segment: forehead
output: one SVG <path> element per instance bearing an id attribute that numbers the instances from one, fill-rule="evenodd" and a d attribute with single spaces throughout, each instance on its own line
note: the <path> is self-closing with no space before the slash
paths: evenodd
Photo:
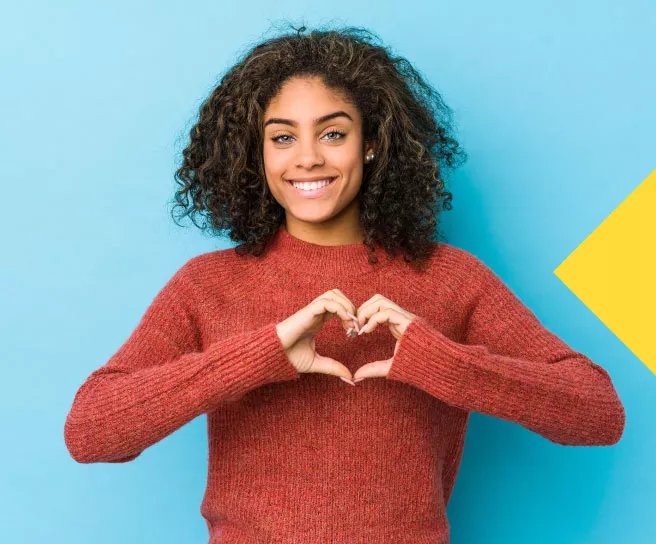
<path id="1" fill-rule="evenodd" d="M 338 109 L 343 110 L 350 114 L 354 120 L 357 113 L 356 109 L 342 91 L 327 87 L 318 77 L 295 77 L 288 80 L 282 85 L 280 90 L 271 100 L 265 112 L 265 120 L 275 115 L 285 114 L 301 121 L 306 120 L 310 121 L 319 115 L 331 112 Z"/>

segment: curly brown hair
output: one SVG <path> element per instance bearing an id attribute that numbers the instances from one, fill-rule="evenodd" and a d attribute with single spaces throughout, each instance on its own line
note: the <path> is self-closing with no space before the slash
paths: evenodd
<path id="1" fill-rule="evenodd" d="M 297 28 L 291 25 L 292 31 L 266 40 L 252 47 L 222 77 L 219 84 L 201 105 L 197 122 L 190 131 L 190 142 L 182 153 L 183 162 L 174 174 L 179 187 L 174 196 L 175 204 L 171 212 L 175 221 L 177 208 L 183 208 L 179 218 L 189 215 L 196 226 L 220 237 L 226 230 L 231 240 L 242 243 L 235 249 L 238 254 L 250 253 L 259 256 L 285 217 L 285 210 L 273 197 L 266 182 L 263 158 L 263 117 L 268 105 L 288 79 L 294 76 L 318 76 L 328 88 L 343 92 L 359 111 L 363 121 L 363 142 L 376 142 L 376 160 L 365 167 L 360 192 L 360 223 L 371 262 L 376 262 L 372 240 L 381 245 L 391 257 L 402 251 L 407 262 L 422 261 L 431 253 L 441 204 L 443 209 L 450 210 L 452 194 L 444 189 L 443 171 L 465 161 L 468 156 L 452 135 L 451 109 L 445 105 L 440 95 L 405 58 L 393 54 L 372 31 L 359 27 L 307 30 L 304 25 Z M 196 221 L 196 215 L 206 219 L 200 226 Z"/>

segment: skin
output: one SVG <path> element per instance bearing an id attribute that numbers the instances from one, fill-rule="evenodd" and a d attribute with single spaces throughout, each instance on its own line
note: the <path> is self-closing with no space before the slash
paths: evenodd
<path id="1" fill-rule="evenodd" d="M 365 154 L 375 151 L 375 144 L 363 145 L 361 114 L 340 92 L 327 88 L 318 77 L 296 77 L 288 80 L 267 107 L 264 116 L 264 133 L 263 154 L 267 184 L 273 196 L 285 210 L 287 231 L 298 239 L 321 245 L 338 245 L 358 243 L 365 239 L 359 224 L 360 208 L 357 196 L 361 186 Z M 297 190 L 286 181 L 311 176 L 338 177 L 325 194 L 318 198 L 307 198 L 297 195 Z M 342 115 L 316 124 L 315 119 L 339 111 L 345 112 L 351 119 Z M 276 119 L 288 120 L 297 126 L 276 121 Z"/>
<path id="2" fill-rule="evenodd" d="M 365 239 L 359 223 L 360 209 L 357 195 L 361 188 L 365 154 L 375 151 L 375 143 L 369 142 L 363 146 L 362 121 L 359 111 L 338 92 L 328 88 L 317 77 L 295 77 L 286 82 L 265 110 L 263 153 L 267 184 L 273 196 L 285 210 L 285 222 L 288 232 L 298 239 L 321 245 L 339 245 L 359 243 Z M 345 320 L 352 319 L 355 330 L 364 333 L 370 333 L 382 324 L 387 326 L 396 340 L 395 354 L 401 337 L 409 324 L 416 316 L 380 294 L 376 294 L 356 309 L 346 295 L 337 288 L 319 298 L 323 306 L 318 310 L 334 312 Z M 386 377 L 394 357 L 365 364 L 352 376 L 348 369 L 333 359 L 313 354 L 315 371 L 337 375 L 352 384 L 365 378 Z M 305 198 L 296 194 L 297 190 L 286 181 L 309 176 L 338 177 L 331 188 L 318 198 Z M 351 117 L 339 116 L 317 123 L 318 118 L 341 111 Z M 285 326 L 281 323 L 279 334 L 286 338 Z"/>

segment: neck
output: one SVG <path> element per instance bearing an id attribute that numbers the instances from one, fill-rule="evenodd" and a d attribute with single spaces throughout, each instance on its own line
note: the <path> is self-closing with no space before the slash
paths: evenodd
<path id="1" fill-rule="evenodd" d="M 361 243 L 365 238 L 359 220 L 359 206 L 357 205 L 347 207 L 343 212 L 325 221 L 318 223 L 313 223 L 301 220 L 287 213 L 285 220 L 285 227 L 288 233 L 300 240 L 314 244 L 325 246 L 334 246 Z"/>

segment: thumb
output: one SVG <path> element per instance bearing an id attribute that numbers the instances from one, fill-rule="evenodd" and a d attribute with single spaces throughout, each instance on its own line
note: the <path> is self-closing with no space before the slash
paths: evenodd
<path id="1" fill-rule="evenodd" d="M 316 354 L 311 368 L 311 372 L 322 373 L 332 375 L 339 377 L 341 376 L 350 380 L 352 379 L 352 375 L 349 369 L 344 365 L 338 361 L 329 357 L 323 356 L 317 353 Z"/>

